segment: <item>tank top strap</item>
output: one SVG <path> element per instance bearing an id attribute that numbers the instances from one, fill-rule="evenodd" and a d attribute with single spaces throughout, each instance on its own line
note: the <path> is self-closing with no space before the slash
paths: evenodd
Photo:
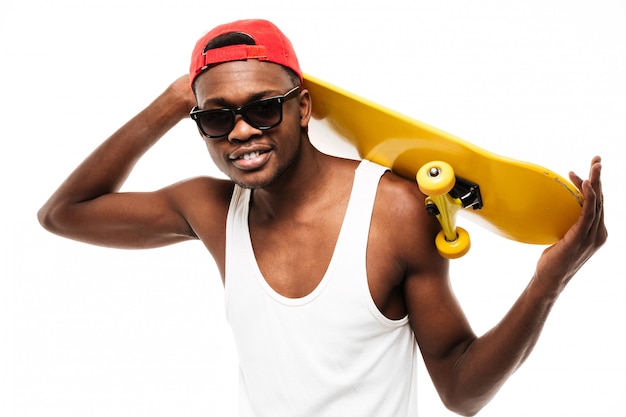
<path id="1" fill-rule="evenodd" d="M 369 232 L 374 204 L 380 179 L 388 168 L 367 160 L 362 160 L 355 172 L 354 182 L 350 199 L 342 228 L 341 235 L 350 238 L 345 242 L 337 242 L 349 247 L 340 248 L 342 251 L 347 250 L 354 253 L 364 253 L 367 246 Z"/>

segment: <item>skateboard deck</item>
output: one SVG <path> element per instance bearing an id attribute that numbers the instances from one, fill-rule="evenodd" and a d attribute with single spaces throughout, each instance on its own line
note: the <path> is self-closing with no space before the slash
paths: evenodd
<path id="1" fill-rule="evenodd" d="M 444 233 L 447 221 L 454 228 L 456 210 L 472 221 L 503 237 L 528 244 L 552 244 L 561 239 L 580 214 L 583 198 L 578 189 L 566 179 L 544 167 L 495 154 L 445 132 L 391 110 L 305 73 L 304 85 L 311 93 L 314 118 L 324 123 L 355 147 L 362 158 L 384 165 L 399 175 L 416 181 L 428 197 L 425 203 L 430 214 L 437 215 L 441 212 L 449 213 L 452 219 L 440 219 Z M 441 187 L 437 180 L 448 181 L 452 170 L 454 190 L 447 185 Z"/>

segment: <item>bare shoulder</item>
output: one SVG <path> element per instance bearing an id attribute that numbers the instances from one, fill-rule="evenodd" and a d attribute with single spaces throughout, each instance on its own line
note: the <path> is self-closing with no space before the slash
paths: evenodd
<path id="1" fill-rule="evenodd" d="M 220 179 L 209 177 L 197 177 L 173 184 L 161 190 L 167 197 L 172 205 L 186 220 L 196 237 L 200 239 L 215 256 L 215 251 L 220 251 L 225 239 L 225 230 L 227 213 L 234 187 L 234 183 L 229 180 Z"/>
<path id="2" fill-rule="evenodd" d="M 381 179 L 378 192 L 380 198 L 389 202 L 395 202 L 387 208 L 398 210 L 408 210 L 412 212 L 419 206 L 423 209 L 424 201 L 424 196 L 420 191 L 415 181 L 411 181 L 399 176 L 391 171 L 387 171 Z"/>
<path id="3" fill-rule="evenodd" d="M 424 270 L 427 265 L 438 264 L 440 259 L 436 251 L 434 244 L 435 237 L 439 230 L 437 220 L 427 214 L 425 207 L 425 197 L 419 189 L 415 181 L 410 181 L 391 172 L 387 172 L 381 179 L 374 209 L 373 226 L 374 236 L 394 251 L 390 254 L 400 263 L 409 275 L 413 272 Z"/>
<path id="4" fill-rule="evenodd" d="M 427 215 L 424 201 L 425 197 L 419 190 L 415 181 L 409 181 L 391 172 L 386 172 L 380 181 L 375 201 L 368 243 L 367 267 L 371 293 L 379 309 L 389 318 L 399 318 L 416 311 L 415 306 L 425 305 L 423 298 L 432 292 L 428 288 L 441 288 L 447 276 L 447 263 L 437 252 L 433 241 L 439 229 L 436 220 Z"/>
<path id="5" fill-rule="evenodd" d="M 173 207 L 174 207 L 190 221 L 196 223 L 194 216 L 209 217 L 212 219 L 218 219 L 224 216 L 224 222 L 234 185 L 232 181 L 209 177 L 197 177 L 175 183 L 165 188 L 160 191 L 170 200 Z"/>
<path id="6" fill-rule="evenodd" d="M 184 180 L 165 187 L 162 191 L 168 194 L 181 198 L 183 203 L 193 202 L 197 203 L 206 199 L 205 203 L 213 203 L 217 205 L 228 204 L 233 190 L 234 185 L 232 181 L 212 177 L 204 176 L 202 177 L 197 177 Z"/>
<path id="7" fill-rule="evenodd" d="M 437 224 L 427 213 L 425 209 L 425 197 L 419 189 L 415 181 L 408 180 L 388 170 L 382 177 L 378 188 L 376 209 L 382 214 L 385 214 L 384 220 L 391 224 L 388 226 L 397 225 L 404 229 L 408 228 L 413 229 L 413 232 L 418 231 L 422 234 L 431 234 L 437 230 Z"/>

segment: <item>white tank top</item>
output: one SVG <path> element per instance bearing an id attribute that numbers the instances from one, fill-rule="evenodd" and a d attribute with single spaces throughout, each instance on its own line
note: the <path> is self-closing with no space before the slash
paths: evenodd
<path id="1" fill-rule="evenodd" d="M 286 298 L 272 289 L 262 275 L 256 262 L 249 234 L 248 221 L 250 190 L 235 186 L 227 221 L 225 297 L 227 319 L 232 327 L 239 357 L 240 370 L 239 381 L 240 417 L 386 417 L 417 415 L 417 347 L 407 317 L 399 320 L 389 320 L 377 308 L 370 294 L 366 274 L 366 253 L 372 210 L 379 181 L 386 168 L 364 160 L 357 169 L 347 210 L 330 264 L 318 286 L 309 294 L 301 298 Z"/>

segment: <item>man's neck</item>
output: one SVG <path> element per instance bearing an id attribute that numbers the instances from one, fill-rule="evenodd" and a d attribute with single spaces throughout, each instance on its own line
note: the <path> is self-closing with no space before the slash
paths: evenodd
<path id="1" fill-rule="evenodd" d="M 337 158 L 322 153 L 312 146 L 310 151 L 306 152 L 286 171 L 282 175 L 280 179 L 270 186 L 253 191 L 251 207 L 261 218 L 295 218 L 306 214 L 316 207 L 318 203 L 323 203 L 328 199 L 334 198 L 334 190 L 338 191 L 335 183 L 338 179 L 337 170 L 340 169 Z"/>

